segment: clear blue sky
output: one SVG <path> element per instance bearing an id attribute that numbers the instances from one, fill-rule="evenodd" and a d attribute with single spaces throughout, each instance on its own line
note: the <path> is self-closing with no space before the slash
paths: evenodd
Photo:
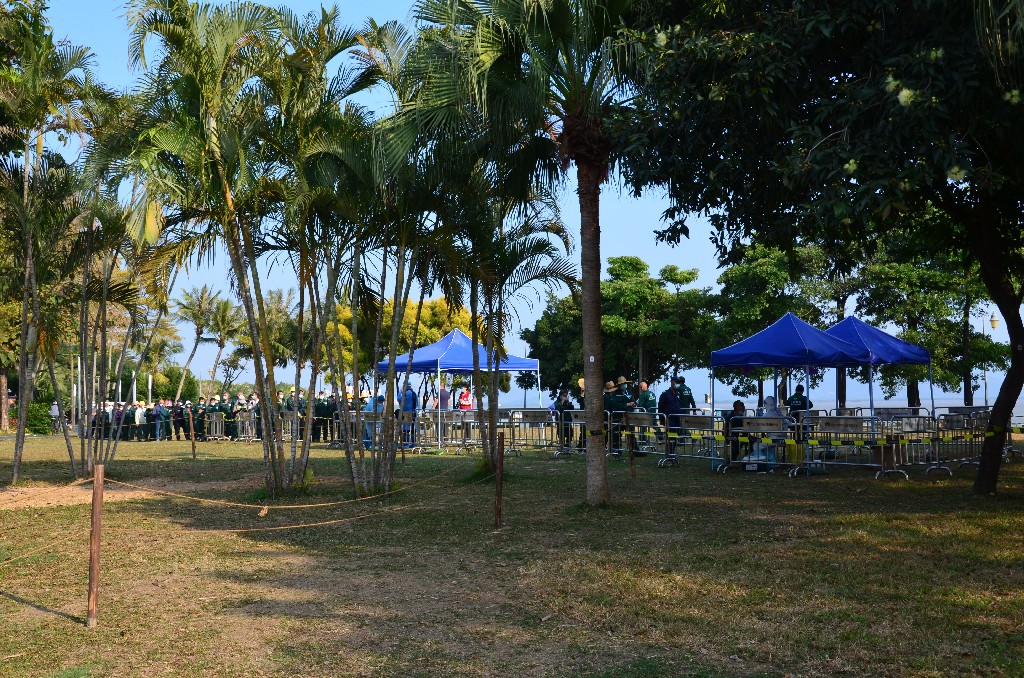
<path id="1" fill-rule="evenodd" d="M 709 240 L 709 228 L 705 221 L 696 221 L 691 227 L 691 239 L 675 249 L 655 242 L 654 232 L 660 227 L 661 214 L 667 205 L 662 195 L 652 194 L 636 200 L 613 185 L 606 185 L 603 190 L 601 203 L 602 249 L 604 256 L 634 255 L 643 258 L 655 272 L 667 264 L 700 269 L 699 286 L 713 286 L 718 274 L 714 249 Z M 127 50 L 128 40 L 123 0 L 52 0 L 49 14 L 56 37 L 90 47 L 96 56 L 98 79 L 114 89 L 131 90 L 139 74 L 129 71 Z M 390 20 L 409 21 L 410 0 L 381 0 L 371 4 L 342 1 L 337 4 L 349 25 L 361 26 L 370 15 L 380 23 Z M 228 293 L 223 261 L 210 268 L 189 271 L 185 280 L 179 278 L 178 289 L 209 284 Z M 572 170 L 560 197 L 563 218 L 572 233 L 579 233 L 579 213 Z M 287 265 L 268 268 L 265 289 L 295 287 Z M 532 326 L 544 307 L 538 297 L 532 308 L 522 304 L 518 310 L 523 326 Z M 698 399 L 707 390 L 708 376 L 706 371 L 690 371 L 686 376 Z M 825 382 L 813 395 L 822 407 L 834 398 L 834 380 L 827 376 Z M 194 371 L 209 370 L 215 350 L 201 346 L 193 365 Z M 287 4 L 294 12 L 302 14 L 319 9 L 321 2 L 314 0 L 293 0 Z M 867 387 L 850 381 L 850 400 L 867 398 Z M 511 353 L 525 354 L 526 348 L 516 335 L 506 339 Z M 993 401 L 1001 381 L 1001 375 L 989 375 L 989 394 Z M 716 401 L 731 400 L 726 386 L 716 386 Z M 503 404 L 522 404 L 522 392 L 503 398 Z M 188 349 L 191 327 L 182 327 L 182 336 Z M 999 340 L 1006 341 L 1005 324 L 994 334 Z M 981 402 L 981 391 L 976 394 L 976 402 Z M 948 397 L 937 393 L 936 400 Z M 534 393 L 529 403 L 537 403 Z"/>

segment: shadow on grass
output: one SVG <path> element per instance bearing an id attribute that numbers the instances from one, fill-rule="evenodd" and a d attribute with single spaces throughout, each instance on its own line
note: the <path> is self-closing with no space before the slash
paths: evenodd
<path id="1" fill-rule="evenodd" d="M 55 610 L 33 602 L 20 596 L 1 590 L 0 591 L 0 596 L 14 602 L 31 608 L 40 612 L 69 620 L 77 624 L 85 625 L 86 621 L 84 618 L 74 615 L 69 614 L 59 610 Z"/>

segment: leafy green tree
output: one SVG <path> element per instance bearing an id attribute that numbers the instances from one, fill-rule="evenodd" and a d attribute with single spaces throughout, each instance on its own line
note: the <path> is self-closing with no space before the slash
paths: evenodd
<path id="1" fill-rule="evenodd" d="M 152 65 L 145 98 L 148 109 L 132 153 L 133 164 L 145 173 L 146 194 L 139 202 L 140 223 L 158 231 L 166 208 L 189 215 L 191 221 L 202 223 L 227 251 L 235 288 L 247 321 L 260 404 L 267 490 L 272 496 L 283 491 L 285 468 L 283 441 L 278 438 L 277 410 L 270 406 L 275 393 L 275 360 L 257 260 L 256 243 L 263 216 L 258 201 L 261 175 L 269 168 L 257 140 L 265 110 L 257 83 L 267 73 L 280 46 L 279 17 L 272 9 L 252 3 L 234 3 L 224 6 L 192 3 L 185 0 L 134 0 L 128 7 L 131 64 L 149 68 L 147 49 L 151 40 L 159 42 L 159 61 Z"/>
<path id="2" fill-rule="evenodd" d="M 606 348 L 601 372 L 608 380 L 620 375 L 653 383 L 679 371 L 707 365 L 707 350 L 717 324 L 711 313 L 715 299 L 708 289 L 687 287 L 696 280 L 697 272 L 670 267 L 663 268 L 658 278 L 651 277 L 646 263 L 634 257 L 609 258 L 609 279 L 602 282 L 602 315 L 611 320 L 601 341 Z M 546 296 L 546 306 L 533 328 L 522 328 L 519 336 L 529 345 L 529 355 L 541 361 L 541 386 L 555 396 L 559 388 L 568 388 L 578 397 L 579 362 L 582 358 L 582 341 L 579 333 L 580 311 L 576 295 L 560 298 L 550 293 Z M 641 318 L 642 327 L 654 328 L 644 348 L 645 373 L 638 372 L 636 335 L 632 331 L 631 317 Z M 676 287 L 674 292 L 667 290 L 667 284 Z"/>
<path id="3" fill-rule="evenodd" d="M 988 294 L 1004 319 L 1013 349 L 1009 367 L 991 413 L 991 436 L 986 437 L 975 490 L 987 494 L 995 491 L 1009 417 L 1024 384 L 1024 320 L 1020 317 L 1024 289 L 1024 229 L 1020 228 L 1024 139 L 1016 132 L 1024 122 L 1020 91 L 1005 85 L 978 44 L 975 8 L 969 3 L 863 1 L 843 4 L 814 0 L 801 3 L 739 3 L 690 7 L 689 22 L 669 29 L 670 23 L 622 37 L 649 55 L 649 76 L 641 85 L 636 115 L 623 118 L 617 127 L 623 148 L 635 149 L 623 163 L 633 187 L 666 186 L 673 204 L 668 216 L 679 219 L 662 233 L 670 241 L 685 235 L 685 214 L 709 213 L 718 230 L 718 246 L 727 251 L 753 235 L 785 247 L 827 239 L 864 247 L 886 238 L 894 228 L 918 230 L 924 222 L 895 223 L 897 213 L 920 213 L 933 207 L 950 217 L 951 229 L 917 231 L 917 241 L 931 252 L 962 252 L 978 265 Z"/>

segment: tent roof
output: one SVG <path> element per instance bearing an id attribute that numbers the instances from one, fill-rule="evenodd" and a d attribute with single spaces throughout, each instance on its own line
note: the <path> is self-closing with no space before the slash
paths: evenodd
<path id="1" fill-rule="evenodd" d="M 849 343 L 809 325 L 791 313 L 788 313 L 767 328 L 731 346 L 711 353 L 711 366 L 788 367 L 814 366 L 829 367 L 868 364 L 870 357 L 868 350 Z"/>
<path id="2" fill-rule="evenodd" d="M 848 317 L 826 330 L 827 333 L 868 350 L 871 355 L 871 364 L 930 364 L 930 354 L 928 350 L 892 336 L 854 317 Z"/>
<path id="3" fill-rule="evenodd" d="M 433 373 L 440 372 L 464 374 L 473 372 L 472 339 L 456 327 L 448 334 L 437 342 L 416 349 L 413 353 L 411 372 L 420 373 Z M 539 371 L 539 360 L 523 358 L 509 355 L 500 364 L 497 369 L 502 372 L 525 371 Z M 409 353 L 396 358 L 396 370 L 404 373 L 410 360 Z M 486 370 L 487 360 L 484 346 L 479 343 L 477 347 L 481 368 Z M 377 368 L 379 372 L 387 372 L 388 360 L 379 362 Z"/>

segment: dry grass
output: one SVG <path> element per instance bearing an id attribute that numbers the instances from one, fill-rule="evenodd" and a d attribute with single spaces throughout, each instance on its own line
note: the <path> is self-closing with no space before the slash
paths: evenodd
<path id="1" fill-rule="evenodd" d="M 797 480 L 771 475 L 711 475 L 703 463 L 658 470 L 650 459 L 639 460 L 636 482 L 623 462 L 609 462 L 615 505 L 600 510 L 582 507 L 583 462 L 535 454 L 507 460 L 505 528 L 493 531 L 493 484 L 474 481 L 474 458 L 429 456 L 411 458 L 397 473 L 408 490 L 388 500 L 268 514 L 156 495 L 130 497 L 105 506 L 100 628 L 84 628 L 89 505 L 22 505 L 26 497 L 0 491 L 0 562 L 53 542 L 55 549 L 0 567 L 0 674 L 7 676 L 267 675 L 736 676 L 873 676 L 1022 675 L 1024 663 L 1024 464 L 1009 465 L 999 497 L 977 497 L 970 492 L 970 468 L 950 480 L 877 481 L 855 472 Z M 204 444 L 195 463 L 184 444 L 126 445 L 107 472 L 115 479 L 207 497 L 257 504 L 261 454 L 254 446 Z M 27 453 L 24 486 L 42 498 L 70 480 L 59 441 L 36 439 Z M 314 493 L 291 502 L 320 502 L 348 497 L 345 463 L 335 451 L 316 450 Z M 319 528 L 234 534 L 217 530 L 364 517 Z M 9 477 L 9 456 L 4 456 L 0 477 Z"/>

